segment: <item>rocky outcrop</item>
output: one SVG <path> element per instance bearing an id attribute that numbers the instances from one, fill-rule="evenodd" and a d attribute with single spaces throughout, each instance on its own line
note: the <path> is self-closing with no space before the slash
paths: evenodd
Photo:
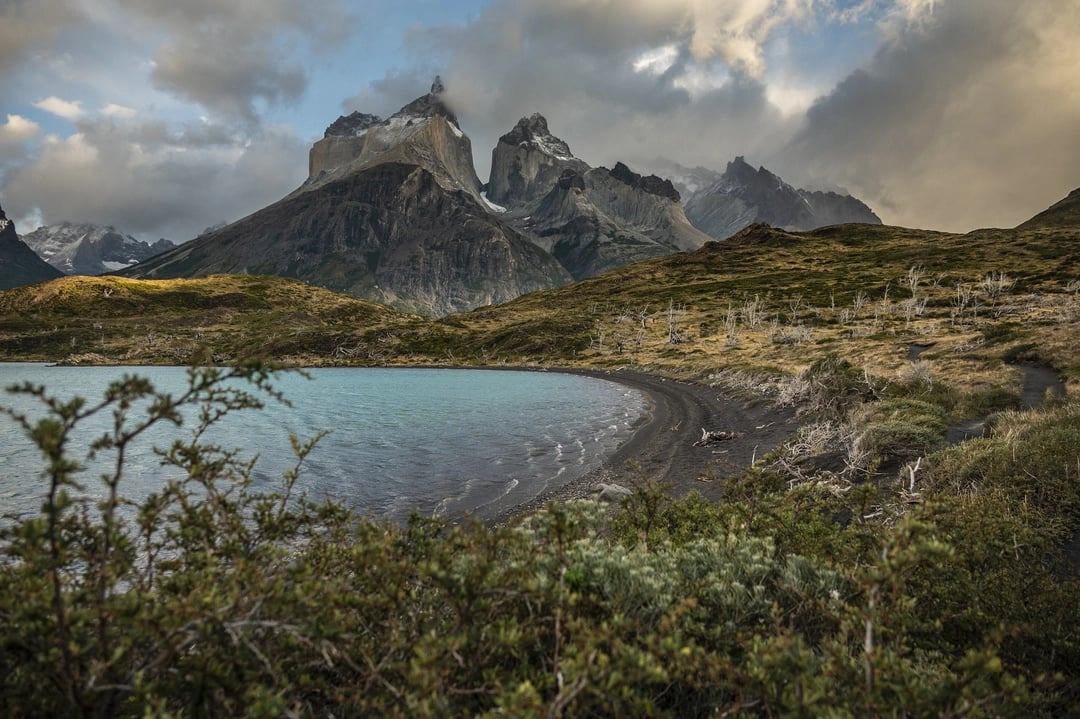
<path id="1" fill-rule="evenodd" d="M 692 169 L 666 162 L 660 171 L 671 177 L 684 194 L 686 215 L 694 225 L 715 239 L 726 239 L 751 223 L 762 222 L 788 230 L 808 230 L 829 225 L 855 222 L 877 224 L 882 222 L 867 205 L 850 196 L 831 192 L 809 191 L 795 188 L 764 167 L 754 168 L 740 156 L 728 164 L 724 173 L 717 173 L 700 167 Z"/>
<path id="2" fill-rule="evenodd" d="M 41 259 L 35 252 L 18 237 L 14 222 L 8 219 L 4 211 L 0 207 L 0 291 L 52 279 L 62 276 L 60 272 Z"/>
<path id="3" fill-rule="evenodd" d="M 487 187 L 487 197 L 492 201 L 511 210 L 523 207 L 544 197 L 567 170 L 583 173 L 590 169 L 585 162 L 573 156 L 567 143 L 551 134 L 546 119 L 537 113 L 520 120 L 512 130 L 501 137 L 492 152 L 491 170 Z"/>
<path id="4" fill-rule="evenodd" d="M 317 190 L 296 193 L 242 220 L 198 238 L 173 251 L 125 272 L 129 276 L 152 278 L 203 276 L 220 273 L 270 274 L 301 279 L 309 283 L 383 303 L 403 310 L 437 316 L 509 300 L 524 293 L 568 283 L 571 279 L 555 260 L 511 227 L 489 214 L 468 192 L 445 189 L 432 172 L 416 165 L 388 161 L 321 185 Z"/>
<path id="5" fill-rule="evenodd" d="M 151 244 L 122 233 L 111 227 L 104 227 L 91 224 L 76 224 L 66 222 L 42 227 L 24 236 L 23 240 L 43 259 L 64 274 L 73 275 L 97 275 L 122 269 L 143 261 L 175 247 L 172 242 L 163 239 Z"/>
<path id="6" fill-rule="evenodd" d="M 620 181 L 634 189 L 639 189 L 651 194 L 678 202 L 681 200 L 680 194 L 674 187 L 670 180 L 663 179 L 655 175 L 643 176 L 634 172 L 622 162 L 617 162 L 615 166 L 609 173 L 611 177 Z"/>
<path id="7" fill-rule="evenodd" d="M 437 77 L 429 93 L 416 99 L 385 120 L 361 112 L 341 117 L 329 126 L 323 138 L 315 143 L 309 152 L 309 178 L 297 192 L 311 191 L 331 182 L 382 163 L 400 163 L 417 165 L 429 170 L 444 188 L 450 190 L 461 189 L 480 200 L 481 184 L 474 170 L 471 142 L 458 125 L 456 117 L 443 100 L 444 87 Z"/>
<path id="8" fill-rule="evenodd" d="M 814 191 L 799 189 L 799 193 L 809 206 L 813 216 L 813 227 L 797 228 L 790 229 L 815 229 L 819 227 L 849 223 L 882 224 L 881 220 L 866 203 L 850 195 L 843 195 L 834 192 Z"/>

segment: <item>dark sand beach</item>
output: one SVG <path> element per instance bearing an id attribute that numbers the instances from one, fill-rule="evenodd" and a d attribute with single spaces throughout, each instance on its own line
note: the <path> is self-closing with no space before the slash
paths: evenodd
<path id="1" fill-rule="evenodd" d="M 723 479 L 750 465 L 754 459 L 776 447 L 797 430 L 794 411 L 789 408 L 778 408 L 764 399 L 752 401 L 722 397 L 722 390 L 704 385 L 673 380 L 635 371 L 556 370 L 618 382 L 641 391 L 649 397 L 651 406 L 649 415 L 630 440 L 624 444 L 599 468 L 566 485 L 542 494 L 533 501 L 517 507 L 511 514 L 518 516 L 540 509 L 550 501 L 563 501 L 590 496 L 602 482 L 627 487 L 642 477 L 671 483 L 670 494 L 679 498 L 695 490 L 708 498 L 717 499 Z M 736 438 L 701 447 L 693 446 L 702 438 L 702 429 L 717 432 L 735 432 Z"/>

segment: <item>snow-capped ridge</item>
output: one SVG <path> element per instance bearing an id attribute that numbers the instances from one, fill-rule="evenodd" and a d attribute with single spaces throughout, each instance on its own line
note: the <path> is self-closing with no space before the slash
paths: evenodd
<path id="1" fill-rule="evenodd" d="M 174 247 L 168 240 L 160 240 L 152 244 L 137 239 L 121 232 L 112 226 L 102 226 L 85 223 L 62 222 L 41 227 L 25 236 L 24 241 L 40 257 L 65 274 L 84 275 L 95 275 L 129 267 Z"/>
<path id="2" fill-rule="evenodd" d="M 538 112 L 526 117 L 521 118 L 512 130 L 500 138 L 499 142 L 528 149 L 535 149 L 556 159 L 563 160 L 571 160 L 576 159 L 566 142 L 552 134 L 549 129 L 546 118 Z"/>

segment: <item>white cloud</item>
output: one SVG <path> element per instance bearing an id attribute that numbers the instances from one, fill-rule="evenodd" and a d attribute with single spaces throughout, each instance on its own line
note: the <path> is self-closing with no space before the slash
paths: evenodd
<path id="1" fill-rule="evenodd" d="M 80 101 L 67 101 L 55 96 L 51 96 L 33 103 L 34 106 L 45 111 L 67 120 L 74 121 L 84 114 Z"/>
<path id="2" fill-rule="evenodd" d="M 133 108 L 113 103 L 109 103 L 102 107 L 101 112 L 103 115 L 119 119 L 130 119 L 135 117 L 137 113 Z"/>
<path id="3" fill-rule="evenodd" d="M 32 138 L 37 135 L 40 130 L 40 126 L 31 120 L 15 114 L 8 114 L 6 122 L 0 125 L 0 144 L 23 142 Z"/>
<path id="4" fill-rule="evenodd" d="M 675 44 L 667 44 L 660 47 L 645 51 L 632 61 L 632 66 L 635 72 L 646 72 L 653 75 L 661 75 L 671 68 L 678 58 L 679 50 Z"/>

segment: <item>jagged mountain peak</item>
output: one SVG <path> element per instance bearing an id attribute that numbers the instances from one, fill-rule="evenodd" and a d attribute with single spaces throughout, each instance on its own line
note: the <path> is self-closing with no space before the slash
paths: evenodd
<path id="1" fill-rule="evenodd" d="M 535 149 L 556 159 L 565 160 L 571 160 L 576 159 L 566 142 L 552 134 L 548 126 L 547 119 L 541 114 L 537 112 L 527 117 L 522 117 L 511 131 L 500 137 L 499 142 L 506 145 L 524 147 L 528 149 Z"/>
<path id="2" fill-rule="evenodd" d="M 0 238 L 6 239 L 10 236 L 14 236 L 17 240 L 17 235 L 14 230 L 13 222 L 7 218 L 6 214 L 0 206 Z"/>
<path id="3" fill-rule="evenodd" d="M 440 76 L 436 75 L 428 93 L 417 98 L 404 106 L 397 112 L 390 116 L 387 121 L 391 123 L 397 118 L 405 118 L 412 121 L 438 116 L 444 117 L 456 127 L 458 123 L 455 113 L 446 105 L 444 98 L 446 90 Z"/>
<path id="4" fill-rule="evenodd" d="M 396 125 L 411 124 L 435 116 L 442 116 L 457 127 L 458 123 L 455 115 L 445 103 L 443 98 L 446 88 L 437 74 L 428 93 L 409 102 L 388 118 L 383 118 L 378 115 L 359 111 L 338 117 L 324 132 L 324 138 L 339 137 L 360 137 L 373 127 L 391 127 Z"/>
<path id="5" fill-rule="evenodd" d="M 309 177 L 297 192 L 305 192 L 317 189 L 327 183 L 387 162 L 399 162 L 423 167 L 431 172 L 446 189 L 461 189 L 481 201 L 481 185 L 473 166 L 471 142 L 459 126 L 455 115 L 445 101 L 445 85 L 437 75 L 428 93 L 413 100 L 386 119 L 360 112 L 338 118 L 327 130 L 325 136 L 314 144 L 309 153 Z"/>
<path id="6" fill-rule="evenodd" d="M 356 111 L 348 115 L 340 116 L 325 131 L 324 138 L 335 137 L 351 137 L 360 136 L 371 127 L 385 121 L 377 115 Z"/>
<path id="7" fill-rule="evenodd" d="M 538 112 L 520 119 L 512 129 L 501 137 L 492 152 L 492 162 L 487 191 L 488 195 L 492 200 L 510 208 L 520 208 L 545 196 L 559 182 L 565 170 L 570 170 L 582 174 L 590 169 L 587 164 L 573 155 L 567 143 L 550 132 L 546 118 Z"/>

